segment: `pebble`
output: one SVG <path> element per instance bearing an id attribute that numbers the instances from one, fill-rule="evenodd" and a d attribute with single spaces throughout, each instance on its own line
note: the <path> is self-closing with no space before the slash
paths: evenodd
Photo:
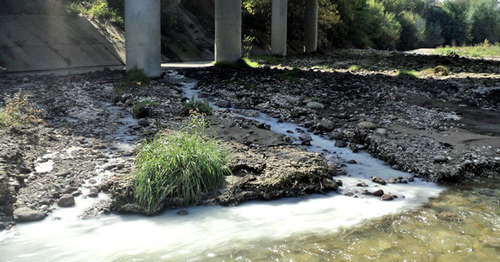
<path id="1" fill-rule="evenodd" d="M 385 180 L 379 177 L 373 177 L 372 180 L 372 182 L 377 183 L 382 185 L 386 185 L 387 184 Z"/>
<path id="2" fill-rule="evenodd" d="M 389 201 L 394 200 L 394 196 L 390 194 L 384 194 L 381 196 L 381 200 L 385 201 Z"/>

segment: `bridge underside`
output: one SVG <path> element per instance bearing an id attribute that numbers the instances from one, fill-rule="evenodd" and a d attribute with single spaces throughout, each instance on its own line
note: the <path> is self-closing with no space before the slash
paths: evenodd
<path id="1" fill-rule="evenodd" d="M 159 77 L 161 73 L 161 33 L 160 19 L 161 15 L 160 0 L 125 0 L 126 59 L 126 65 L 127 71 L 136 69 L 141 70 L 149 77 Z M 215 63 L 233 63 L 241 59 L 242 49 L 242 43 L 241 0 L 215 0 Z M 272 54 L 285 56 L 287 52 L 287 12 L 288 0 L 272 0 L 272 25 L 271 40 Z M 317 48 L 317 38 L 318 0 L 306 0 L 305 11 L 304 52 L 315 52 Z"/>

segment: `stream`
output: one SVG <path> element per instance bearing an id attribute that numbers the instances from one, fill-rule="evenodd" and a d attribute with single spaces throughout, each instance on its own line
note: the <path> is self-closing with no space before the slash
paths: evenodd
<path id="1" fill-rule="evenodd" d="M 335 192 L 324 195 L 314 195 L 270 201 L 253 201 L 234 207 L 210 206 L 188 207 L 188 215 L 177 215 L 178 210 L 169 210 L 155 217 L 148 217 L 133 215 L 102 215 L 84 220 L 79 215 L 89 206 L 88 199 L 77 199 L 76 207 L 69 209 L 57 209 L 44 221 L 17 225 L 11 231 L 0 232 L 0 261 L 271 261 L 326 261 L 330 260 L 353 261 L 380 259 L 387 261 L 498 261 L 500 253 L 500 187 L 493 181 L 472 182 L 468 185 L 446 187 L 416 179 L 413 183 L 380 185 L 371 182 L 370 176 L 375 175 L 385 179 L 401 176 L 407 178 L 410 174 L 391 169 L 388 165 L 364 152 L 354 153 L 350 149 L 333 147 L 335 142 L 310 133 L 313 140 L 307 149 L 316 152 L 329 152 L 326 159 L 355 160 L 358 164 L 345 166 L 348 175 L 335 177 L 343 181 L 343 191 L 355 188 L 360 181 L 368 184 L 367 190 L 381 189 L 399 196 L 393 201 L 384 201 L 372 196 L 349 197 Z M 306 130 L 292 123 L 282 123 L 258 111 L 229 109 L 236 114 L 268 124 L 274 132 L 285 134 L 296 138 L 299 133 L 289 134 L 287 130 Z M 184 96 L 197 98 L 196 83 L 173 72 L 168 77 L 183 84 Z M 121 127 L 113 134 L 118 147 L 128 150 L 134 146 L 134 139 L 127 139 L 126 127 Z M 124 126 L 131 125 L 130 117 L 124 119 Z"/>

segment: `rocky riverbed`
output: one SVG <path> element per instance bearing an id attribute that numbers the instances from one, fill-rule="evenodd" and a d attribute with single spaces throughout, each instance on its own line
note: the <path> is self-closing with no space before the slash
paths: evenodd
<path id="1" fill-rule="evenodd" d="M 257 69 L 219 68 L 184 70 L 179 72 L 199 81 L 200 97 L 215 98 L 215 103 L 222 108 L 207 118 L 212 124 L 211 130 L 222 142 L 232 155 L 229 165 L 234 175 L 227 177 L 226 185 L 215 198 L 207 198 L 202 204 L 234 205 L 250 200 L 265 200 L 333 191 L 344 185 L 333 176 L 344 175 L 343 165 L 356 165 L 356 161 L 328 161 L 323 154 L 308 152 L 302 147 L 310 142 L 310 136 L 303 132 L 296 140 L 271 131 L 265 124 L 244 118 L 237 112 L 223 108 L 257 109 L 283 121 L 294 122 L 316 134 L 335 140 L 338 147 L 349 147 L 354 151 L 367 150 L 393 167 L 433 181 L 463 180 L 477 176 L 495 177 L 499 170 L 499 79 L 498 64 L 476 60 L 472 61 L 451 58 L 451 75 L 420 78 L 397 76 L 392 68 L 400 57 L 389 53 L 386 58 L 366 56 L 361 62 L 372 65 L 366 69 L 349 71 L 346 65 L 358 63 L 361 56 L 350 53 L 346 55 L 333 54 L 316 57 L 299 57 L 277 63 L 268 63 Z M 182 84 L 171 80 L 168 76 L 146 83 L 134 84 L 132 89 L 123 84 L 126 79 L 124 72 L 106 72 L 68 76 L 33 76 L 3 75 L 0 79 L 1 99 L 21 90 L 42 110 L 43 125 L 0 129 L 0 229 L 10 228 L 17 222 L 42 220 L 56 208 L 73 207 L 75 199 L 96 198 L 102 203 L 90 207 L 83 215 L 91 216 L 101 212 L 142 212 L 133 202 L 132 176 L 134 171 L 133 151 L 142 139 L 149 138 L 161 129 L 181 130 L 188 116 L 183 106 Z M 362 190 L 367 185 L 360 182 L 358 190 L 343 190 L 344 195 L 368 194 L 388 200 L 394 197 L 379 190 Z M 145 107 L 139 119 L 131 119 L 133 105 L 146 100 L 155 103 Z M 414 177 L 401 177 L 385 181 L 374 177 L 368 183 L 410 183 Z M 437 63 L 433 57 L 418 57 L 417 65 Z M 173 200 L 166 207 L 174 207 L 183 202 Z"/>

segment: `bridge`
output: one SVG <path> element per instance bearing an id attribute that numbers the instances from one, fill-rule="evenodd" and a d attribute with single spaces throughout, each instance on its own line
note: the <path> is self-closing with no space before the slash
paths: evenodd
<path id="1" fill-rule="evenodd" d="M 126 61 L 126 67 L 127 71 L 134 69 L 142 70 L 148 77 L 157 77 L 161 75 L 161 25 L 160 21 L 161 15 L 160 0 L 125 0 Z M 215 63 L 234 63 L 242 57 L 242 29 L 241 0 L 215 0 Z M 272 54 L 286 56 L 287 52 L 287 14 L 288 0 L 272 0 L 272 15 L 271 44 Z M 305 0 L 304 52 L 315 52 L 317 48 L 318 14 L 318 0 Z"/>

